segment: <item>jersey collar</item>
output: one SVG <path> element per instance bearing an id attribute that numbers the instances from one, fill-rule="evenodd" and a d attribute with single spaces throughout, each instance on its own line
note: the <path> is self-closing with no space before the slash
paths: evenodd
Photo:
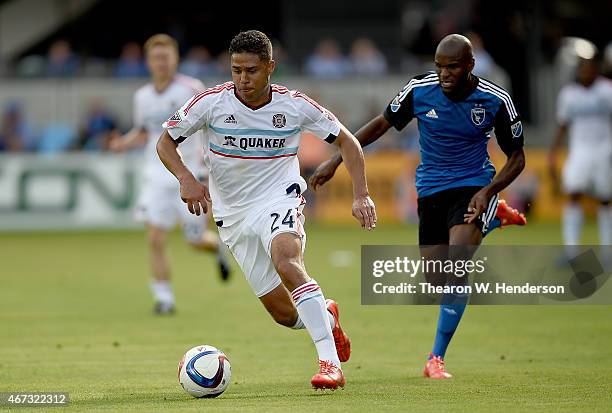
<path id="1" fill-rule="evenodd" d="M 476 81 L 472 87 L 468 88 L 464 93 L 456 97 L 451 97 L 446 94 L 442 91 L 445 97 L 454 102 L 457 102 L 465 100 L 476 90 L 478 85 L 480 81 L 479 77 L 472 74 Z"/>
<path id="2" fill-rule="evenodd" d="M 249 104 L 242 99 L 237 92 L 235 85 L 234 86 L 234 94 L 238 101 L 248 108 L 254 111 L 259 109 L 265 106 L 271 102 L 272 100 L 272 89 L 270 85 L 269 87 L 269 94 L 267 99 L 262 104 L 255 106 L 253 106 Z"/>

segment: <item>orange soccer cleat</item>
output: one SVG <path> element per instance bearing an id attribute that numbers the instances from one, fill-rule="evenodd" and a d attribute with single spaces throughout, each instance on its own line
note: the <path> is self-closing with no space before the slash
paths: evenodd
<path id="1" fill-rule="evenodd" d="M 527 220 L 524 214 L 519 212 L 518 210 L 509 206 L 505 200 L 501 199 L 498 201 L 498 205 L 496 213 L 496 217 L 500 219 L 501 223 L 501 227 L 509 225 L 518 225 L 522 226 L 527 224 Z"/>
<path id="2" fill-rule="evenodd" d="M 340 325 L 339 320 L 339 310 L 338 305 L 335 301 L 331 299 L 326 299 L 327 310 L 334 316 L 335 323 L 332 332 L 339 360 L 342 362 L 345 362 L 349 360 L 351 351 L 351 343 L 349 338 L 343 331 Z"/>
<path id="3" fill-rule="evenodd" d="M 445 370 L 445 363 L 442 357 L 434 355 L 430 353 L 430 358 L 427 363 L 423 372 L 424 376 L 429 378 L 436 379 L 449 379 L 453 376 Z"/>
<path id="4" fill-rule="evenodd" d="M 311 382 L 314 389 L 322 389 L 320 390 L 328 389 L 335 390 L 339 387 L 343 388 L 346 382 L 344 376 L 340 367 L 334 365 L 332 362 L 324 360 L 319 360 L 319 372 L 312 377 Z"/>

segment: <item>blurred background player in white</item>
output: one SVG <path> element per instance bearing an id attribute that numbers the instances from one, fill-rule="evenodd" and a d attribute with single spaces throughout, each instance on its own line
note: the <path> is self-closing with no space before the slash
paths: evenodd
<path id="1" fill-rule="evenodd" d="M 579 200 L 586 194 L 596 197 L 600 203 L 597 214 L 600 242 L 603 246 L 612 244 L 612 215 L 610 203 L 612 196 L 612 82 L 599 74 L 599 61 L 596 56 L 589 59 L 581 59 L 578 64 L 575 81 L 562 88 L 558 98 L 557 114 L 559 126 L 550 151 L 549 158 L 550 170 L 555 187 L 559 187 L 557 175 L 557 153 L 565 137 L 569 135 L 569 145 L 568 157 L 562 172 L 562 187 L 564 192 L 568 194 L 570 199 L 564 209 L 562 218 L 563 240 L 567 247 L 568 258 L 572 258 L 574 252 L 571 246 L 579 244 L 583 222 L 583 210 Z"/>
<path id="2" fill-rule="evenodd" d="M 306 238 L 303 215 L 305 180 L 300 176 L 297 155 L 303 129 L 309 131 L 327 142 L 338 145 L 353 184 L 353 216 L 360 221 L 362 227 L 371 230 L 376 224 L 375 206 L 369 196 L 366 180 L 363 153 L 355 137 L 343 127 L 334 115 L 303 93 L 270 83 L 270 77 L 275 67 L 270 40 L 264 33 L 252 30 L 238 34 L 230 43 L 232 81 L 209 89 L 191 99 L 164 124 L 166 128 L 156 145 L 160 158 L 180 183 L 182 197 L 191 212 L 199 215 L 208 208 L 207 203 L 212 198 L 213 213 L 222 239 L 230 248 L 254 292 L 277 323 L 295 329 L 307 329 L 315 345 L 319 360 L 319 372 L 312 377 L 311 384 L 316 389 L 344 387 L 345 382 L 340 363 L 349 360 L 351 342 L 340 327 L 338 305 L 334 300 L 325 300 L 321 287 L 306 271 L 303 255 Z M 196 179 L 183 163 L 177 152 L 177 145 L 200 130 L 205 130 L 210 154 L 210 187 Z"/>
<path id="3" fill-rule="evenodd" d="M 206 231 L 208 216 L 195 216 L 186 211 L 179 195 L 179 186 L 175 179 L 165 168 L 158 157 L 155 148 L 157 139 L 163 130 L 162 123 L 185 101 L 204 88 L 203 84 L 198 80 L 176 73 L 178 62 L 178 45 L 174 39 L 164 34 L 157 34 L 148 39 L 144 46 L 147 66 L 151 74 L 151 82 L 139 89 L 134 96 L 133 119 L 133 128 L 124 136 L 113 139 L 110 144 L 111 150 L 120 152 L 145 145 L 145 161 L 143 183 L 138 205 L 137 218 L 146 222 L 148 229 L 148 240 L 153 277 L 151 287 L 155 301 L 155 312 L 159 314 L 173 313 L 175 306 L 175 300 L 170 281 L 170 268 L 166 252 L 167 234 L 179 221 L 182 225 L 185 238 L 194 249 L 216 253 L 221 277 L 225 281 L 229 275 L 229 267 L 224 253 L 225 247 L 221 246 L 215 233 Z M 192 173 L 200 179 L 207 179 L 203 146 L 203 137 L 200 133 L 196 138 L 180 146 L 180 151 L 184 161 Z"/>

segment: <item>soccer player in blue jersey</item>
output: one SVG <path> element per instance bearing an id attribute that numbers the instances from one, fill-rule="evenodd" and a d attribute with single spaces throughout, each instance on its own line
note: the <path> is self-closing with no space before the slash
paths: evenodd
<path id="1" fill-rule="evenodd" d="M 401 131 L 412 119 L 417 118 L 420 135 L 421 160 L 416 173 L 419 221 L 419 245 L 424 256 L 440 258 L 441 253 L 452 259 L 469 259 L 484 236 L 500 220 L 507 224 L 525 224 L 524 216 L 500 201 L 498 206 L 498 193 L 509 185 L 523 170 L 525 163 L 523 130 L 520 116 L 507 92 L 491 82 L 473 75 L 474 59 L 470 41 L 462 35 L 453 34 L 444 38 L 438 45 L 435 56 L 436 72 L 416 76 L 410 80 L 390 103 L 382 114 L 371 120 L 355 134 L 363 147 L 380 138 L 391 126 Z M 424 371 L 426 377 L 441 379 L 453 377 L 445 370 L 444 356 L 465 309 L 469 297 L 445 294 L 442 301 L 434 344 Z M 309 181 L 314 189 L 330 180 L 342 160 L 338 154 L 319 166 Z M 487 144 L 493 129 L 499 145 L 507 156 L 507 162 L 497 174 L 488 156 Z M 450 284 L 465 283 L 465 278 L 452 275 L 445 276 L 443 281 Z"/>

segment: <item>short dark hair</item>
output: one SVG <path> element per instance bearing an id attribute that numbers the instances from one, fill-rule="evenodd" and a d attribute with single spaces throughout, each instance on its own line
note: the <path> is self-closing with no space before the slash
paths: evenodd
<path id="1" fill-rule="evenodd" d="M 230 55 L 236 53 L 250 53 L 258 55 L 261 60 L 268 61 L 272 59 L 272 44 L 270 40 L 263 32 L 256 30 L 250 30 L 241 32 L 233 38 L 230 44 L 229 51 Z"/>

